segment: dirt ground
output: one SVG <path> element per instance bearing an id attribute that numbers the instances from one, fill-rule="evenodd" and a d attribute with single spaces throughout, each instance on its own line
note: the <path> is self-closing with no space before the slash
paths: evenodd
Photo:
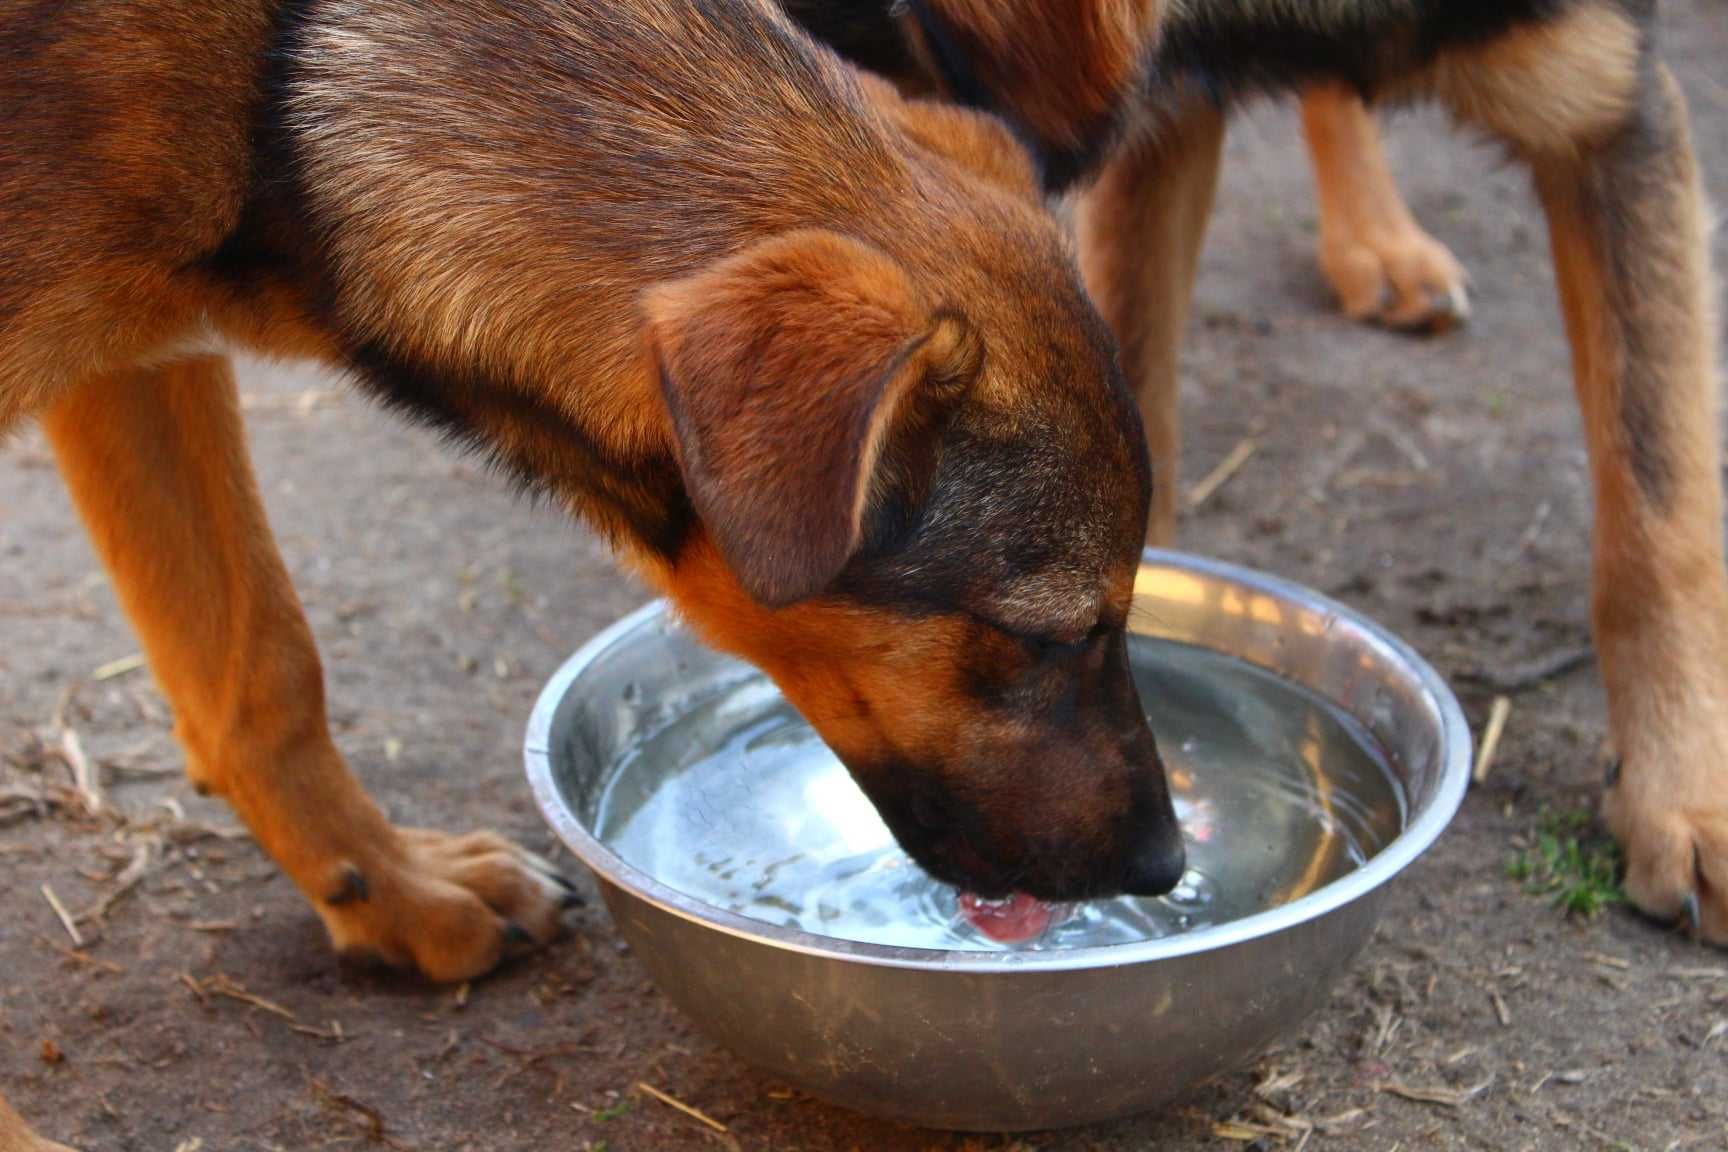
<path id="1" fill-rule="evenodd" d="M 595 906 L 556 949 L 460 993 L 341 975 L 312 914 L 217 804 L 198 799 L 180 778 L 166 710 L 143 672 L 127 669 L 135 644 L 76 525 L 41 441 L 32 430 L 0 450 L 0 953 L 0 1085 L 49 1134 L 89 1149 L 517 1149 L 984 1150 L 1295 1148 L 1310 1123 L 1309 1150 L 1728 1148 L 1728 959 L 1618 910 L 1579 922 L 1508 877 L 1507 861 L 1543 811 L 1588 804 L 1600 775 L 1603 699 L 1588 667 L 1518 695 L 1496 770 L 1437 848 L 1395 887 L 1380 935 L 1322 1014 L 1275 1052 L 1160 1116 L 1084 1131 L 971 1140 L 866 1120 L 793 1094 L 697 1036 L 655 992 Z M 1310 257 L 1314 212 L 1289 110 L 1263 107 L 1239 123 L 1201 281 L 1184 386 L 1190 483 L 1250 436 L 1259 453 L 1185 528 L 1186 545 L 1317 585 L 1401 630 L 1450 674 L 1517 665 L 1587 642 L 1588 486 L 1541 225 L 1521 175 L 1422 114 L 1393 127 L 1394 160 L 1419 213 L 1471 267 L 1479 309 L 1464 335 L 1426 343 L 1358 329 L 1333 316 Z M 553 852 L 520 773 L 520 733 L 539 684 L 574 647 L 642 598 L 593 539 L 317 375 L 249 368 L 245 385 L 269 507 L 324 651 L 340 743 L 397 820 L 447 827 L 489 826 Z M 1728 198 L 1728 5 L 1685 0 L 1667 5 L 1667 45 L 1694 103 L 1699 147 L 1720 199 Z M 57 715 L 104 772 L 107 799 L 124 823 L 25 804 L 20 794 L 64 795 Z M 42 893 L 45 885 L 75 915 L 124 890 L 77 951 Z M 633 1090 L 653 1083 L 725 1124 L 723 1137 Z M 1490 694 L 1465 693 L 1473 724 L 1484 722 Z"/>

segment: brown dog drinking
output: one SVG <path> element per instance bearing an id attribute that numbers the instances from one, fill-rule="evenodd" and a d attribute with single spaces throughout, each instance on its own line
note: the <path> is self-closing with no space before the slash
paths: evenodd
<path id="1" fill-rule="evenodd" d="M 1124 625 L 1152 482 L 1135 404 L 1024 154 L 998 123 L 977 113 L 909 101 L 853 72 L 763 1 L 692 5 L 676 0 L 144 0 L 117 6 L 89 0 L 0 20 L 0 424 L 38 417 L 175 713 L 192 780 L 227 800 L 320 913 L 338 950 L 465 980 L 554 932 L 568 889 L 548 866 L 495 837 L 392 828 L 354 780 L 329 736 L 320 663 L 251 480 L 224 343 L 331 362 L 406 415 L 432 423 L 591 523 L 710 640 L 767 669 L 842 756 L 913 855 L 937 875 L 992 895 L 1018 890 L 1052 898 L 1168 890 L 1182 873 L 1182 848 L 1156 752 L 1128 675 Z M 12 1113 L 0 1109 L 0 1147 L 34 1146 Z"/>

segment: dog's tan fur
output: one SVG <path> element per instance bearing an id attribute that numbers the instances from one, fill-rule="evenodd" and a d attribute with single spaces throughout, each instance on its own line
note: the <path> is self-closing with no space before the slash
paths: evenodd
<path id="1" fill-rule="evenodd" d="M 1640 32 L 1624 14 L 1606 6 L 1588 4 L 1548 22 L 1511 32 L 1483 48 L 1446 52 L 1428 68 L 1388 85 L 1387 97 L 1427 95 L 1440 100 L 1462 121 L 1481 127 L 1530 156 L 1586 150 L 1625 124 L 1637 87 L 1642 49 Z"/>

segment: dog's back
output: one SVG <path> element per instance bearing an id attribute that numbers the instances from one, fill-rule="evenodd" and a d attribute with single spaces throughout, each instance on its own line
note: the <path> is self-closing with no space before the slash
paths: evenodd
<path id="1" fill-rule="evenodd" d="M 514 0 L 505 20 L 488 3 L 435 1 L 338 5 L 286 45 L 298 64 L 283 103 L 297 184 L 334 257 L 388 248 L 403 259 L 351 286 L 381 308 L 414 308 L 434 327 L 463 328 L 486 288 L 537 266 L 558 297 L 542 303 L 593 328 L 595 353 L 634 357 L 635 298 L 616 286 L 664 281 L 718 258 L 756 235 L 867 219 L 888 190 L 905 185 L 904 160 L 885 145 L 873 112 L 854 80 L 765 3 L 690 5 L 672 0 L 636 0 L 628 4 L 579 0 Z M 452 217 L 475 212 L 484 204 L 484 225 L 453 230 Z M 556 102 L 547 105 L 547 69 L 556 70 Z M 547 203 L 550 188 L 580 212 Z M 449 250 L 456 230 L 466 236 L 462 251 Z"/>
<path id="2" fill-rule="evenodd" d="M 712 258 L 758 228 L 817 223 L 811 215 L 850 216 L 896 179 L 900 162 L 869 127 L 875 116 L 850 74 L 829 61 L 765 2 L 695 5 L 669 0 L 522 0 L 482 3 L 433 1 L 335 5 L 285 46 L 299 60 L 283 112 L 292 124 L 307 181 L 425 179 L 427 206 L 484 202 L 506 222 L 544 192 L 548 175 L 585 209 L 563 225 L 581 234 L 541 236 L 539 242 L 613 254 L 639 274 L 655 274 L 654 263 Z M 547 105 L 548 69 L 556 71 L 557 103 Z M 464 137 L 477 131 L 487 138 L 481 149 Z M 342 134 L 361 138 L 345 148 Z"/>
<path id="3" fill-rule="evenodd" d="M 875 134 L 845 131 L 871 113 L 845 71 L 831 66 L 766 2 L 693 6 L 658 0 L 618 3 L 503 0 L 491 3 L 269 3 L 262 0 L 81 0 L 67 5 L 8 4 L 0 13 L 0 350 L 0 422 L 35 407 L 57 380 L 77 379 L 106 365 L 63 361 L 92 325 L 112 329 L 117 316 L 139 331 L 115 359 L 150 353 L 151 332 L 178 328 L 199 305 L 187 297 L 184 272 L 212 255 L 235 231 L 257 191 L 267 104 L 299 121 L 301 151 L 313 156 L 294 176 L 337 224 L 364 219 L 411 247 L 443 226 L 454 205 L 486 204 L 497 249 L 467 252 L 441 275 L 476 274 L 479 258 L 521 259 L 530 249 L 616 263 L 596 270 L 595 282 L 658 277 L 713 257 L 758 230 L 789 226 L 787 214 L 848 216 L 870 200 L 895 165 Z M 549 173 L 590 210 L 565 221 L 581 235 L 537 234 L 521 203 L 542 196 Z M 524 51 L 534 38 L 559 43 L 560 106 L 544 107 L 546 52 Z M 285 52 L 301 58 L 291 92 L 271 93 L 273 65 Z M 402 181 L 418 182 L 424 194 L 411 206 L 393 193 Z M 491 134 L 484 148 L 471 147 L 475 131 Z M 811 193 L 788 199 L 788 185 Z"/>
<path id="4" fill-rule="evenodd" d="M 1575 6 L 1574 0 L 1207 0 L 1180 0 L 1172 4 L 1162 25 L 1152 71 L 1154 89 L 1196 84 L 1213 97 L 1230 97 L 1264 89 L 1285 89 L 1316 78 L 1343 80 L 1370 92 L 1391 78 L 1427 64 L 1442 50 L 1488 41 L 1514 27 L 1539 23 Z"/>

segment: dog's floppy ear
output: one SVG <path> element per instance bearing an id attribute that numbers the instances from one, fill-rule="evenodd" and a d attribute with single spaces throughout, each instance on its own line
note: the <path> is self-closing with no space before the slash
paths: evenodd
<path id="1" fill-rule="evenodd" d="M 779 607 L 818 594 L 832 582 L 857 548 L 877 462 L 897 421 L 922 400 L 953 397 L 977 375 L 984 353 L 975 332 L 956 312 L 928 306 L 904 269 L 876 248 L 832 232 L 809 229 L 765 240 L 693 276 L 649 289 L 644 302 L 649 332 L 689 494 L 701 521 L 746 591 L 762 604 Z"/>

